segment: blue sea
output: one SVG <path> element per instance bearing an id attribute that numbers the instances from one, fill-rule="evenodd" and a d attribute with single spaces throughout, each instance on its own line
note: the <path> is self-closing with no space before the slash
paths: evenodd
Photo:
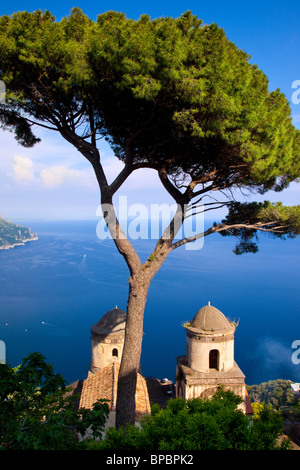
<path id="1" fill-rule="evenodd" d="M 171 254 L 153 280 L 146 305 L 144 324 L 144 334 L 141 363 L 143 375 L 174 380 L 176 372 L 176 357 L 186 353 L 186 333 L 182 323 L 192 319 L 198 310 L 209 302 L 231 319 L 239 322 L 235 335 L 235 359 L 245 375 L 249 385 L 280 378 L 300 382 L 300 364 L 293 363 L 292 356 L 295 351 L 292 347 L 294 341 L 300 340 L 300 239 L 282 241 L 263 236 L 257 254 L 233 255 L 235 240 L 215 234 L 206 238 L 202 250 L 188 251 L 183 246 Z M 60 373 L 68 383 L 87 377 L 91 354 L 90 327 L 110 309 L 116 306 L 126 310 L 129 272 L 125 263 L 111 240 L 98 240 L 96 233 L 97 221 L 26 221 L 21 224 L 28 226 L 38 235 L 39 239 L 11 249 L 0 251 L 0 338 L 6 344 L 6 362 L 15 367 L 31 352 L 40 352 L 53 367 L 55 372 Z M 142 260 L 147 259 L 156 241 L 138 239 L 135 243 Z"/>

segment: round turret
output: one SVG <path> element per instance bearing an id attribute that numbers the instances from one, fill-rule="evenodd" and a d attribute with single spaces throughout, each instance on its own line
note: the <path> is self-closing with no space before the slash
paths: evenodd
<path id="1" fill-rule="evenodd" d="M 193 319 L 187 327 L 187 357 L 188 367 L 198 372 L 226 371 L 232 368 L 234 364 L 234 337 L 235 327 L 224 315 L 220 310 L 208 304 L 200 309 L 196 314 Z"/>
<path id="2" fill-rule="evenodd" d="M 229 322 L 229 321 L 221 311 L 214 307 L 209 304 L 201 308 L 196 314 L 193 319 L 191 323 L 191 327 L 205 334 L 209 334 L 212 332 L 215 334 L 221 334 L 225 333 L 234 332 L 235 328 L 233 324 Z"/>
<path id="3" fill-rule="evenodd" d="M 91 327 L 91 335 L 92 339 L 104 341 L 110 339 L 115 338 L 113 339 L 124 337 L 125 332 L 126 318 L 126 312 L 123 310 L 116 307 L 116 308 L 110 310 L 96 323 Z"/>
<path id="4" fill-rule="evenodd" d="M 96 323 L 91 328 L 91 354 L 90 373 L 94 373 L 110 364 L 114 362 L 120 363 L 122 355 L 125 335 L 126 315 L 125 311 L 116 307 L 116 308 L 110 310 Z"/>

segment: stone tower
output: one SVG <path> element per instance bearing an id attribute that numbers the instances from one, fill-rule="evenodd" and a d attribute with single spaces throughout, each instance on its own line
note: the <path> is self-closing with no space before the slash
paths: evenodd
<path id="1" fill-rule="evenodd" d="M 91 409 L 98 399 L 107 399 L 110 412 L 107 426 L 115 426 L 115 418 L 119 373 L 125 338 L 126 315 L 125 311 L 116 307 L 104 314 L 100 320 L 91 327 L 91 360 L 87 378 L 82 383 L 80 392 L 79 408 L 84 408 Z M 137 377 L 135 400 L 135 418 L 138 423 L 142 416 L 151 412 L 147 385 L 146 381 L 142 375 L 138 372 Z"/>
<path id="2" fill-rule="evenodd" d="M 244 411 L 246 394 L 245 385 L 245 376 L 239 368 L 234 359 L 234 341 L 235 325 L 228 320 L 221 312 L 209 303 L 198 311 L 191 322 L 186 327 L 187 334 L 186 351 L 186 356 L 181 356 L 177 358 L 176 390 L 176 396 L 188 399 L 198 397 L 208 397 L 214 394 L 220 385 L 231 390 L 236 394 L 242 396 L 244 403 L 240 406 Z"/>
<path id="3" fill-rule="evenodd" d="M 116 307 L 116 308 L 110 310 L 95 324 L 91 328 L 91 359 L 89 371 L 89 374 L 98 372 L 100 370 L 113 363 L 120 363 L 122 355 L 125 335 L 126 312 Z"/>

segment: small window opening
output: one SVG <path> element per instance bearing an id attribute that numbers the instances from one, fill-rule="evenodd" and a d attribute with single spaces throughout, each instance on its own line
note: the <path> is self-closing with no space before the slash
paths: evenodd
<path id="1" fill-rule="evenodd" d="M 219 351 L 215 349 L 213 350 L 211 350 L 209 354 L 209 367 L 210 369 L 214 369 L 219 370 Z"/>
<path id="2" fill-rule="evenodd" d="M 118 357 L 118 351 L 115 347 L 112 351 L 112 356 L 117 357 Z"/>

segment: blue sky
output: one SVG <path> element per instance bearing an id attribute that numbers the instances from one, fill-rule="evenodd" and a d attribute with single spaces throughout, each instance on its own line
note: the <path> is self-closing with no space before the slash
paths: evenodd
<path id="1" fill-rule="evenodd" d="M 300 128 L 300 103 L 292 103 L 292 95 L 298 90 L 292 88 L 292 84 L 300 78 L 299 56 L 300 52 L 300 2 L 276 0 L 246 1 L 187 1 L 183 3 L 176 0 L 160 2 L 112 1 L 59 1 L 21 1 L 1 2 L 0 15 L 11 14 L 19 10 L 33 11 L 37 9 L 50 10 L 58 20 L 67 15 L 73 6 L 79 6 L 91 19 L 96 20 L 98 14 L 110 10 L 122 11 L 130 18 L 136 19 L 142 14 L 147 13 L 153 18 L 164 16 L 179 17 L 185 10 L 190 10 L 206 23 L 214 22 L 224 29 L 227 37 L 239 47 L 251 55 L 251 62 L 257 64 L 269 78 L 270 90 L 280 88 L 285 94 L 290 102 L 295 126 Z M 92 170 L 75 149 L 55 134 L 44 130 L 38 130 L 43 142 L 30 149 L 25 149 L 17 144 L 12 134 L 0 131 L 0 213 L 7 219 L 17 221 L 33 219 L 95 219 L 99 198 L 97 186 Z M 146 183 L 139 173 L 134 174 L 122 189 L 119 195 L 128 195 L 129 203 L 136 202 L 152 203 L 173 202 L 160 186 L 155 174 L 149 170 L 146 175 Z M 286 204 L 299 204 L 300 186 L 293 183 L 289 189 L 280 194 L 266 196 L 271 200 L 281 200 Z M 105 167 L 110 179 L 119 171 L 121 165 L 112 155 L 110 148 L 106 146 L 102 150 Z"/>

